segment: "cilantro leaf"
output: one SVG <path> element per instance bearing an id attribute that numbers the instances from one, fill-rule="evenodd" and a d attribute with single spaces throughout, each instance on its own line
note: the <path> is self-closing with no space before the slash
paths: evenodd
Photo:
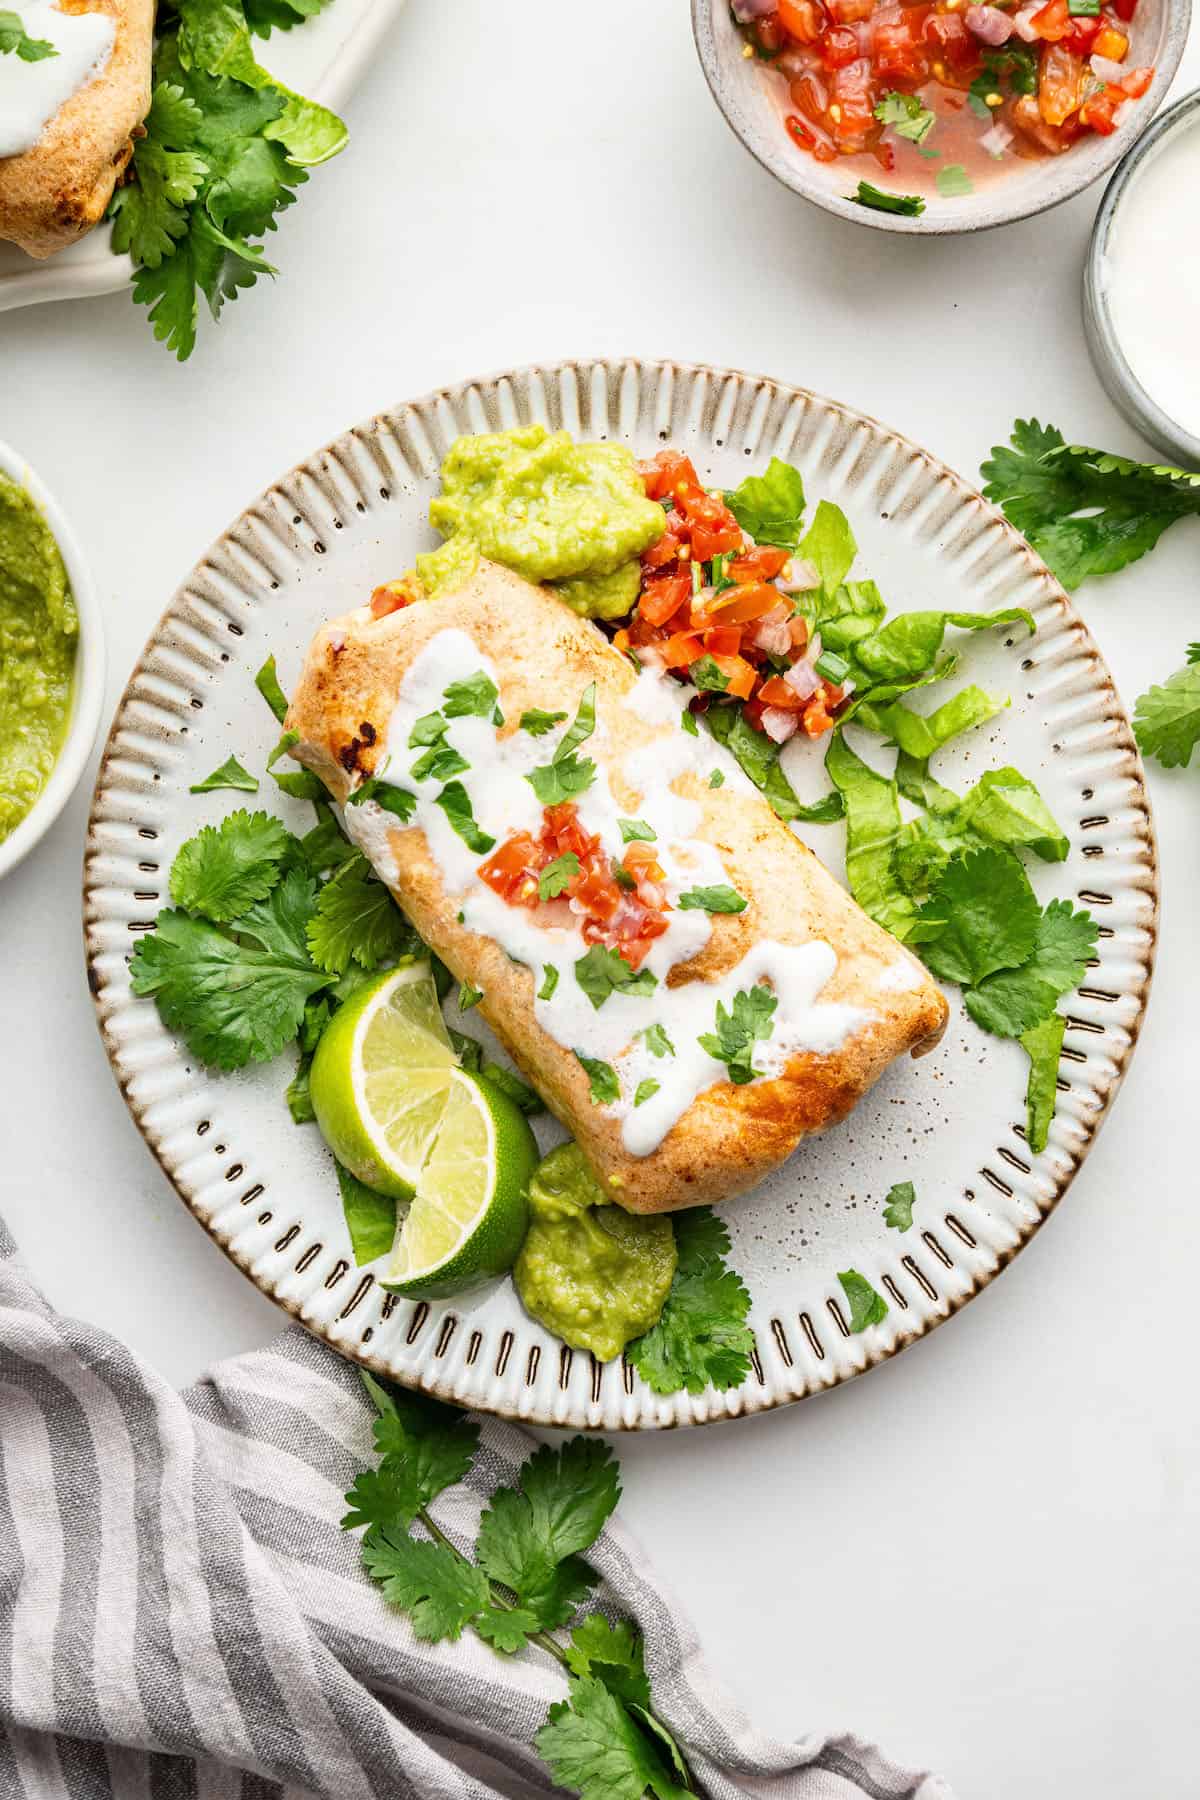
<path id="1" fill-rule="evenodd" d="M 568 715 L 562 711 L 549 711 L 539 708 L 531 708 L 523 712 L 519 721 L 519 728 L 534 736 L 544 736 L 557 724 L 565 720 Z"/>
<path id="2" fill-rule="evenodd" d="M 575 720 L 565 733 L 556 748 L 553 760 L 558 763 L 567 760 L 594 731 L 596 716 L 596 685 L 593 681 L 585 690 L 582 696 Z"/>
<path id="3" fill-rule="evenodd" d="M 1055 1011 L 1021 1035 L 1020 1042 L 1030 1058 L 1030 1066 L 1026 1096 L 1027 1118 L 1026 1132 L 1029 1148 L 1037 1155 L 1047 1146 L 1050 1125 L 1057 1104 L 1057 1079 L 1066 1025 L 1065 1017 Z"/>
<path id="4" fill-rule="evenodd" d="M 685 709 L 680 715 L 680 728 L 689 735 L 695 737 L 699 735 L 699 729 L 696 716 L 690 709 Z"/>
<path id="5" fill-rule="evenodd" d="M 1137 699 L 1134 721 L 1134 730 L 1139 746 L 1145 754 L 1154 756 L 1164 767 L 1170 768 L 1189 765 L 1193 751 L 1200 740 L 1200 665 L 1189 656 L 1188 663 L 1168 678 L 1163 685 L 1152 687 Z"/>
<path id="6" fill-rule="evenodd" d="M 312 873 L 319 875 L 335 869 L 358 856 L 359 852 L 344 836 L 327 802 L 318 803 L 318 824 L 299 841 L 305 864 Z"/>
<path id="7" fill-rule="evenodd" d="M 486 1575 L 442 1544 L 412 1538 L 404 1529 L 372 1526 L 363 1538 L 362 1555 L 366 1570 L 380 1586 L 386 1600 L 408 1613 L 414 1636 L 421 1641 L 457 1640 L 470 1621 L 488 1604 L 490 1591 Z"/>
<path id="8" fill-rule="evenodd" d="M 449 723 L 441 712 L 432 712 L 417 719 L 410 733 L 408 744 L 409 748 L 426 747 L 444 742 Z"/>
<path id="9" fill-rule="evenodd" d="M 899 1231 L 905 1231 L 911 1228 L 913 1221 L 913 1208 L 916 1198 L 914 1185 L 909 1181 L 893 1185 L 886 1197 L 884 1208 L 884 1217 L 886 1225 Z"/>
<path id="10" fill-rule="evenodd" d="M 679 894 L 677 904 L 680 910 L 702 910 L 708 913 L 738 914 L 745 911 L 748 903 L 744 897 L 726 883 L 713 886 L 696 888 Z"/>
<path id="11" fill-rule="evenodd" d="M 146 122 L 147 136 L 135 140 L 132 166 L 134 178 L 115 190 L 109 211 L 113 221 L 112 246 L 115 251 L 130 254 L 137 263 L 153 269 L 174 253 L 177 241 L 189 231 L 188 207 L 197 197 L 210 169 L 206 161 L 191 149 L 169 149 L 154 136 L 154 107 Z"/>
<path id="12" fill-rule="evenodd" d="M 740 526 L 759 543 L 794 549 L 797 544 L 805 507 L 805 495 L 802 477 L 797 469 L 773 456 L 763 474 L 747 476 L 737 488 L 725 493 L 725 501 Z"/>
<path id="13" fill-rule="evenodd" d="M 321 891 L 307 931 L 308 950 L 316 966 L 339 976 L 353 963 L 365 970 L 374 970 L 381 962 L 411 953 L 419 946 L 416 936 L 384 885 L 375 878 L 363 855 L 345 863 Z"/>
<path id="14" fill-rule="evenodd" d="M 557 857 L 541 871 L 538 880 L 538 895 L 541 900 L 546 901 L 562 894 L 569 884 L 580 872 L 579 856 L 574 852 L 568 851 Z"/>
<path id="15" fill-rule="evenodd" d="M 594 944 L 573 966 L 577 981 L 597 1011 L 611 995 L 618 992 L 634 996 L 649 994 L 658 986 L 657 979 L 650 970 L 644 968 L 635 972 L 619 952 L 600 944 Z"/>
<path id="16" fill-rule="evenodd" d="M 452 827 L 474 853 L 482 855 L 493 849 L 496 839 L 480 828 L 475 820 L 469 794 L 460 782 L 452 781 L 446 785 L 435 801 L 442 809 Z"/>
<path id="17" fill-rule="evenodd" d="M 615 1071 L 609 1063 L 589 1057 L 577 1049 L 572 1051 L 588 1076 L 592 1103 L 598 1105 L 612 1104 L 620 1100 L 620 1085 Z"/>
<path id="18" fill-rule="evenodd" d="M 476 1550 L 479 1565 L 491 1579 L 506 1586 L 545 1629 L 564 1623 L 595 1582 L 595 1576 L 580 1554 L 596 1541 L 620 1494 L 617 1468 L 608 1445 L 596 1439 L 577 1437 L 556 1449 L 544 1445 L 525 1462 L 518 1474 L 516 1488 L 497 1488 L 480 1521 Z"/>
<path id="19" fill-rule="evenodd" d="M 55 57 L 59 54 L 53 43 L 49 40 L 32 38 L 26 32 L 19 16 L 14 10 L 0 10 L 0 54 L 15 54 L 19 60 L 31 63 Z"/>
<path id="20" fill-rule="evenodd" d="M 660 1089 L 661 1084 L 655 1078 L 646 1078 L 639 1082 L 635 1091 L 634 1106 L 639 1107 L 653 1097 Z"/>
<path id="21" fill-rule="evenodd" d="M 346 805 L 360 805 L 370 800 L 406 824 L 412 819 L 416 808 L 416 796 L 409 791 L 381 778 L 370 777 L 359 785 L 346 801 Z"/>
<path id="22" fill-rule="evenodd" d="M 542 806 L 558 805 L 584 792 L 595 779 L 595 764 L 589 759 L 583 759 L 570 755 L 562 760 L 538 767 L 526 776 Z"/>
<path id="23" fill-rule="evenodd" d="M 709 691 L 723 693 L 728 690 L 729 679 L 721 670 L 711 654 L 706 654 L 690 665 L 688 675 L 695 687 L 701 691 Z"/>
<path id="24" fill-rule="evenodd" d="M 919 95 L 892 90 L 885 94 L 873 109 L 875 118 L 886 125 L 890 125 L 898 136 L 919 145 L 924 141 L 935 122 L 935 116 L 923 103 Z"/>
<path id="25" fill-rule="evenodd" d="M 511 1070 L 491 1060 L 483 1061 L 480 1073 L 484 1079 L 504 1094 L 527 1116 L 533 1117 L 547 1110 L 544 1102 L 538 1093 Z"/>
<path id="26" fill-rule="evenodd" d="M 559 978 L 559 970 L 553 965 L 546 965 L 543 972 L 543 980 L 537 995 L 537 999 L 550 1000 L 557 986 Z"/>
<path id="27" fill-rule="evenodd" d="M 252 903 L 263 900 L 280 879 L 284 859 L 297 848 L 296 841 L 279 820 L 266 813 L 237 810 L 216 826 L 207 826 L 181 846 L 170 871 L 170 891 L 175 904 L 221 924 L 238 918 Z"/>
<path id="28" fill-rule="evenodd" d="M 967 196 L 974 192 L 974 185 L 962 164 L 948 164 L 936 170 L 935 179 L 939 194 L 943 197 L 950 198 Z"/>
<path id="29" fill-rule="evenodd" d="M 461 982 L 459 989 L 458 1006 L 460 1012 L 467 1012 L 477 1006 L 484 996 L 484 991 L 468 982 Z"/>
<path id="30" fill-rule="evenodd" d="M 889 1309 L 886 1302 L 861 1273 L 853 1269 L 838 1273 L 838 1278 L 851 1308 L 849 1328 L 852 1333 L 859 1333 L 871 1325 L 881 1323 L 886 1316 Z"/>
<path id="31" fill-rule="evenodd" d="M 220 767 L 203 780 L 190 786 L 189 791 L 194 794 L 214 791 L 233 790 L 254 793 L 258 791 L 258 781 L 241 765 L 236 756 L 231 755 Z"/>
<path id="32" fill-rule="evenodd" d="M 944 869 L 929 900 L 919 910 L 909 939 L 918 945 L 923 959 L 934 974 L 965 985 L 982 983 L 997 971 L 1017 969 L 1032 953 L 1038 930 L 1039 910 L 1029 880 L 1017 859 L 1007 851 L 987 847 L 951 861 Z"/>
<path id="33" fill-rule="evenodd" d="M 729 1081 L 741 1086 L 754 1079 L 756 1073 L 752 1060 L 754 1043 L 770 1038 L 773 1028 L 773 1017 L 778 1003 L 775 995 L 761 984 L 734 994 L 732 1008 L 728 1010 L 720 1000 L 716 1007 L 716 1033 L 701 1034 L 699 1044 L 715 1059 L 726 1063 Z"/>
<path id="34" fill-rule="evenodd" d="M 465 716 L 489 717 L 498 701 L 498 689 L 483 670 L 470 677 L 450 683 L 444 691 L 443 713 L 447 719 Z"/>
<path id="35" fill-rule="evenodd" d="M 625 844 L 634 841 L 656 841 L 656 831 L 644 821 L 635 819 L 619 818 L 618 822 L 622 840 Z"/>
<path id="36" fill-rule="evenodd" d="M 648 1789 L 659 1800 L 685 1800 L 688 1792 L 667 1773 L 656 1749 L 635 1723 L 626 1709 L 602 1681 L 591 1675 L 572 1679 L 569 1700 L 553 1705 L 534 1742 L 559 1786 L 579 1791 L 586 1800 L 642 1800 Z"/>
<path id="37" fill-rule="evenodd" d="M 741 1385 L 749 1374 L 755 1338 L 747 1323 L 751 1297 L 739 1276 L 726 1263 L 731 1243 L 724 1223 L 709 1208 L 690 1208 L 673 1219 L 678 1260 L 675 1275 L 660 1318 L 652 1329 L 627 1347 L 627 1358 L 655 1393 L 668 1394 L 682 1390 L 698 1394 L 710 1385 L 724 1391 Z"/>
<path id="38" fill-rule="evenodd" d="M 511 1655 L 527 1646 L 530 1635 L 538 1629 L 536 1616 L 526 1608 L 488 1605 L 471 1622 L 474 1629 L 498 1654 Z"/>
<path id="39" fill-rule="evenodd" d="M 661 1025 L 656 1023 L 644 1029 L 640 1034 L 648 1050 L 656 1057 L 674 1056 L 676 1051 L 666 1031 Z"/>
<path id="40" fill-rule="evenodd" d="M 375 1445 L 381 1459 L 378 1469 L 362 1471 L 346 1497 L 349 1509 L 341 1523 L 346 1530 L 360 1525 L 379 1526 L 389 1530 L 404 1530 L 441 1492 L 463 1480 L 470 1469 L 479 1445 L 479 1431 L 461 1411 L 419 1394 L 404 1392 L 394 1394 L 365 1372 L 360 1372 L 377 1412 L 374 1428 Z"/>
<path id="41" fill-rule="evenodd" d="M 431 780 L 445 782 L 455 775 L 468 771 L 470 765 L 457 749 L 448 743 L 439 743 L 430 747 L 410 766 L 411 777 L 417 781 Z"/>
<path id="42" fill-rule="evenodd" d="M 288 701 L 278 680 L 275 657 L 271 653 L 256 674 L 254 680 L 256 687 L 267 703 L 277 720 L 281 723 L 285 721 L 288 708 Z"/>
<path id="43" fill-rule="evenodd" d="M 368 1263 L 390 1251 L 396 1234 L 397 1214 L 395 1200 L 370 1189 L 340 1164 L 335 1163 L 336 1172 L 345 1221 L 356 1266 Z"/>
<path id="44" fill-rule="evenodd" d="M 315 883 L 295 869 L 264 899 L 237 919 L 238 936 L 251 938 L 250 944 L 237 941 L 208 922 L 171 909 L 158 914 L 155 931 L 139 939 L 130 968 L 134 994 L 154 998 L 166 1025 L 179 1033 L 200 1061 L 228 1070 L 244 1067 L 249 1061 L 271 1061 L 299 1031 L 307 999 L 330 983 L 330 975 L 313 967 L 304 944 L 304 927 L 315 903 Z"/>
<path id="45" fill-rule="evenodd" d="M 1068 901 L 1055 900 L 1037 917 L 1032 955 L 1018 967 L 1005 968 L 965 991 L 963 1000 L 969 1014 L 982 1028 L 1002 1036 L 1022 1037 L 1052 1012 L 1059 996 L 1077 987 L 1095 950 L 1098 934 L 1096 922 L 1086 910 L 1075 910 Z"/>
<path id="46" fill-rule="evenodd" d="M 651 1704 L 650 1684 L 645 1669 L 643 1641 L 637 1629 L 630 1621 L 621 1619 L 614 1626 L 601 1612 L 590 1613 L 573 1628 L 566 1651 L 567 1661 L 572 1673 L 581 1676 L 592 1674 L 598 1677 L 610 1691 L 626 1704 L 648 1709 Z"/>
<path id="47" fill-rule="evenodd" d="M 982 468 L 985 495 L 1000 505 L 1016 528 L 1021 531 L 1064 586 L 1071 590 L 1089 577 L 1119 571 L 1154 547 L 1164 531 L 1179 518 L 1200 512 L 1200 475 L 1166 465 L 1144 464 L 1085 446 L 1067 444 L 1058 428 L 1034 420 L 1014 422 L 1010 447 L 996 446 Z"/>
<path id="48" fill-rule="evenodd" d="M 873 210 L 918 218 L 925 210 L 925 200 L 919 196 L 899 194 L 882 190 L 866 180 L 860 180 L 856 192 L 844 197 Z"/>

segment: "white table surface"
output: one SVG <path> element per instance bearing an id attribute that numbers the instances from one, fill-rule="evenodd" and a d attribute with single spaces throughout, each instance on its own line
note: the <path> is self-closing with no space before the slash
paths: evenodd
<path id="1" fill-rule="evenodd" d="M 1099 189 L 1040 219 L 974 238 L 901 240 L 832 220 L 775 184 L 735 143 L 710 101 L 691 47 L 685 0 L 607 0 L 601 9 L 546 0 L 414 0 L 349 112 L 351 149 L 317 175 L 270 247 L 282 279 L 241 299 L 182 369 L 163 352 L 126 296 L 11 312 L 0 321 L 0 435 L 25 452 L 67 509 L 92 560 L 110 626 L 109 711 L 153 622 L 193 560 L 254 494 L 301 455 L 383 404 L 468 375 L 558 355 L 639 352 L 738 365 L 818 388 L 901 428 L 969 476 L 1018 413 L 1052 419 L 1073 439 L 1143 453 L 1096 384 L 1081 335 L 1079 276 Z M 1195 1628 L 1200 1484 L 1194 1345 L 1200 1213 L 1189 1123 L 1196 1111 L 1195 894 L 1200 883 L 1200 777 L 1152 773 L 1166 899 L 1158 976 L 1143 1039 L 1113 1116 L 1059 1212 L 1009 1271 L 946 1327 L 867 1378 L 792 1410 L 707 1430 L 621 1440 L 628 1519 L 701 1627 L 712 1661 L 762 1726 L 787 1735 L 818 1725 L 851 1727 L 948 1776 L 965 1800 L 1115 1800 L 1194 1793 Z M 53 1300 L 110 1327 L 176 1380 L 272 1335 L 282 1320 L 192 1222 L 140 1141 L 108 1072 L 82 973 L 78 888 L 89 779 L 38 852 L 2 886 L 0 1207 Z M 1196 625 L 1197 525 L 1187 522 L 1143 563 L 1080 596 L 1127 702 L 1179 664 Z"/>

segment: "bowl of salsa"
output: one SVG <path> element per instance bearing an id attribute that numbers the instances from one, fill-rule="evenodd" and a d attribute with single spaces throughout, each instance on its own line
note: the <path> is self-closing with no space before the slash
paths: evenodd
<path id="1" fill-rule="evenodd" d="M 36 844 L 61 811 L 84 770 L 98 730 L 104 687 L 104 644 L 101 615 L 86 564 L 60 507 L 21 456 L 0 442 L 0 878 L 11 871 Z"/>
<path id="2" fill-rule="evenodd" d="M 696 46 L 711 90 L 733 131 L 762 164 L 794 191 L 844 218 L 898 232 L 942 234 L 994 226 L 1035 214 L 1073 196 L 1111 167 L 1149 125 L 1183 55 L 1191 0 L 1003 0 L 982 5 L 963 0 L 692 0 Z"/>

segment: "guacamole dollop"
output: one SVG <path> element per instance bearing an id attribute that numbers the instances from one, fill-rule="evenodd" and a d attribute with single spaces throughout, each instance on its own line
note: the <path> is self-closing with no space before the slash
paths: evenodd
<path id="1" fill-rule="evenodd" d="M 647 499 L 632 453 L 621 444 L 575 443 L 566 431 L 550 432 L 540 424 L 502 432 L 459 437 L 442 464 L 442 494 L 430 504 L 430 521 L 452 544 L 464 538 L 485 556 L 534 581 L 560 584 L 565 603 L 586 616 L 615 619 L 629 610 L 638 592 L 638 556 L 661 537 L 666 523 L 662 507 Z"/>
<path id="2" fill-rule="evenodd" d="M 631 1214 L 610 1202 L 576 1144 L 567 1143 L 550 1152 L 537 1167 L 529 1188 L 530 1225 L 512 1274 L 525 1310 L 570 1346 L 592 1352 L 601 1362 L 616 1358 L 627 1343 L 650 1329 L 658 1320 L 673 1279 L 677 1259 L 672 1225 L 666 1217 Z"/>
<path id="3" fill-rule="evenodd" d="M 79 623 L 61 553 L 45 519 L 29 492 L 0 473 L 0 842 L 7 838 L 33 806 L 51 773 L 66 734 Z"/>

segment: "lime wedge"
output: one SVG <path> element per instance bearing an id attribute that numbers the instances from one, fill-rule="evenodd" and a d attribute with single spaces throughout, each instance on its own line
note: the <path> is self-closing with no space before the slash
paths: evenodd
<path id="1" fill-rule="evenodd" d="M 416 1193 L 381 1285 L 410 1297 L 439 1296 L 456 1292 L 503 1273 L 512 1266 L 521 1247 L 528 1221 L 527 1187 L 539 1157 L 536 1143 L 525 1117 L 503 1093 L 463 1070 L 452 1072 L 437 1135 L 416 1185 Z"/>
<path id="2" fill-rule="evenodd" d="M 310 1072 L 310 1093 L 319 1128 L 337 1159 L 367 1186 L 398 1199 L 409 1199 L 438 1134 L 457 1063 L 442 1018 L 430 965 L 422 961 L 393 969 L 365 985 L 337 1012 L 319 1041 Z"/>

